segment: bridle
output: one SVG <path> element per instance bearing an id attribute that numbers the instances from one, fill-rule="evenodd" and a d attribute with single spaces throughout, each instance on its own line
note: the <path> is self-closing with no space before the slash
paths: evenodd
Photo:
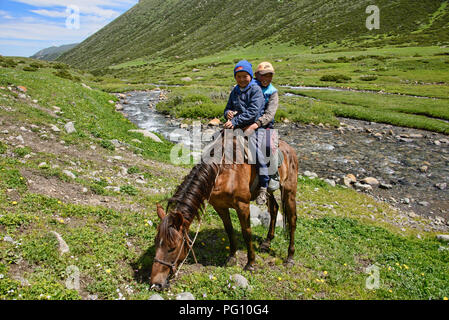
<path id="1" fill-rule="evenodd" d="M 183 233 L 183 241 L 181 247 L 177 256 L 174 262 L 172 263 L 167 262 L 159 259 L 155 257 L 154 262 L 167 266 L 170 268 L 170 275 L 172 275 L 176 276 L 182 266 L 188 257 L 191 251 L 193 255 L 195 260 L 195 263 L 198 263 L 196 257 L 196 256 L 193 250 L 193 246 L 197 236 L 201 224 L 201 220 L 200 222 L 194 240 L 192 241 L 185 230 Z M 185 243 L 189 250 L 185 258 L 178 268 L 176 266 L 180 256 L 183 251 Z"/>
<path id="2" fill-rule="evenodd" d="M 184 229 L 183 236 L 183 241 L 179 252 L 174 262 L 170 263 L 159 259 L 155 257 L 153 261 L 160 264 L 170 267 L 170 275 L 176 277 L 185 261 L 186 261 L 191 251 L 192 252 L 196 265 L 198 262 L 195 253 L 193 249 L 193 246 L 197 238 L 201 225 L 201 220 L 198 215 L 199 222 L 197 230 L 193 242 L 190 238 L 187 233 L 186 229 Z M 189 250 L 186 256 L 177 269 L 176 265 L 184 247 L 184 244 L 186 244 Z M 202 209 L 204 215 L 209 201 L 212 193 L 212 191 Z M 220 166 L 216 175 L 214 184 L 214 186 L 216 182 L 220 173 Z M 224 153 L 223 152 L 222 158 L 220 163 L 223 163 Z"/>

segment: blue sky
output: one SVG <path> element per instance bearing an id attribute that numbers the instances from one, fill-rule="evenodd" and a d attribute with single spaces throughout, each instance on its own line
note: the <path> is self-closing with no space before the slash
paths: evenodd
<path id="1" fill-rule="evenodd" d="M 135 5 L 139 0 L 0 0 L 0 55 L 9 56 L 31 56 L 40 50 L 48 47 L 81 42 Z"/>

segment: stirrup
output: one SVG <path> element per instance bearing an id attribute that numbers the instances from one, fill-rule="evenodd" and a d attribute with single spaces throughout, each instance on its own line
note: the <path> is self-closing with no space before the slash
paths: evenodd
<path id="1" fill-rule="evenodd" d="M 256 199 L 256 204 L 258 205 L 262 205 L 266 204 L 267 200 L 268 193 L 266 188 L 260 187 L 258 195 Z"/>

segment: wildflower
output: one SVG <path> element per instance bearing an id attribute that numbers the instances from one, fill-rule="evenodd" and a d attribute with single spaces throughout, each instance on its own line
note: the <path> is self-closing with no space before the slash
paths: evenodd
<path id="1" fill-rule="evenodd" d="M 228 246 L 224 247 L 227 249 L 225 250 L 230 250 L 230 247 Z"/>
<path id="2" fill-rule="evenodd" d="M 62 204 L 62 203 L 59 199 L 57 202 L 58 204 Z"/>
<path id="3" fill-rule="evenodd" d="M 400 265 L 397 261 L 396 266 L 400 266 Z"/>
<path id="4" fill-rule="evenodd" d="M 387 291 L 390 293 L 392 293 L 392 290 L 390 289 Z"/>
<path id="5" fill-rule="evenodd" d="M 202 244 L 200 245 L 205 246 L 205 243 L 203 242 L 200 243 Z"/>
<path id="6" fill-rule="evenodd" d="M 421 272 L 421 276 L 424 276 L 426 274 L 422 273 Z"/>
<path id="7" fill-rule="evenodd" d="M 448 297 L 444 297 L 443 300 L 449 300 Z"/>
<path id="8" fill-rule="evenodd" d="M 389 271 L 393 270 L 392 269 L 389 265 L 388 270 Z"/>
<path id="9" fill-rule="evenodd" d="M 0 279 L 3 279 L 4 277 L 4 275 L 2 274 L 0 274 Z"/>
<path id="10" fill-rule="evenodd" d="M 58 221 L 61 223 L 64 223 L 64 221 L 61 217 Z"/>
<path id="11" fill-rule="evenodd" d="M 109 274 L 111 273 L 111 269 L 106 269 L 105 272 Z"/>
<path id="12" fill-rule="evenodd" d="M 403 264 L 404 268 L 408 270 L 410 268 L 408 266 L 404 264 L 404 266 Z"/>
<path id="13" fill-rule="evenodd" d="M 19 203 L 17 201 L 13 201 L 12 204 L 13 205 L 17 205 Z"/>
<path id="14" fill-rule="evenodd" d="M 326 275 L 329 273 L 326 271 L 324 271 L 323 274 Z"/>
<path id="15" fill-rule="evenodd" d="M 280 277 L 277 278 L 279 279 L 277 280 L 282 281 L 282 278 Z"/>
<path id="16" fill-rule="evenodd" d="M 345 262 L 344 264 L 345 268 L 347 265 Z"/>
<path id="17" fill-rule="evenodd" d="M 220 239 L 224 242 L 225 240 L 225 238 Z"/>

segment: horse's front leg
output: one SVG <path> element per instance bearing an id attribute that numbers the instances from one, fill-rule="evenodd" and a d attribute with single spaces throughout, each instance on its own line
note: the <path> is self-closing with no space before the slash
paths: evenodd
<path id="1" fill-rule="evenodd" d="M 236 246 L 236 238 L 232 224 L 231 218 L 230 217 L 230 213 L 228 208 L 218 208 L 214 207 L 217 212 L 222 220 L 224 227 L 229 239 L 230 245 L 230 253 L 227 259 L 226 264 L 227 265 L 233 265 L 237 264 L 237 260 L 235 256 L 237 247 Z"/>
<path id="2" fill-rule="evenodd" d="M 250 210 L 249 203 L 242 202 L 238 202 L 237 207 L 237 211 L 241 226 L 243 237 L 247 246 L 247 254 L 248 260 L 244 270 L 254 271 L 255 253 L 252 242 L 252 238 L 250 222 Z"/>

